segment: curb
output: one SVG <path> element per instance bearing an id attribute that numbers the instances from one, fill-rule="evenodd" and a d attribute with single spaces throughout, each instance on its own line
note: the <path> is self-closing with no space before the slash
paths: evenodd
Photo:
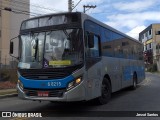
<path id="1" fill-rule="evenodd" d="M 19 95 L 16 93 L 14 93 L 12 94 L 0 95 L 0 99 L 11 97 L 15 97 Z"/>
<path id="2" fill-rule="evenodd" d="M 147 74 L 151 74 L 160 76 L 160 74 L 158 73 L 156 73 L 146 72 Z"/>
<path id="3" fill-rule="evenodd" d="M 160 76 L 160 74 L 158 73 L 154 73 L 155 75 Z"/>

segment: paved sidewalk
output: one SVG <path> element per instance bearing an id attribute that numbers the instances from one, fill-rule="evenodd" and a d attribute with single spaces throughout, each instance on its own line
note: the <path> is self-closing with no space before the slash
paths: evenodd
<path id="1" fill-rule="evenodd" d="M 4 89 L 0 90 L 0 99 L 3 98 L 10 97 L 17 96 L 17 90 L 15 89 Z"/>

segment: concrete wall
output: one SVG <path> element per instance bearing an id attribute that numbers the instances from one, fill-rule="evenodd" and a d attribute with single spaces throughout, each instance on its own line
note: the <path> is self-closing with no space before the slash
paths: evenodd
<path id="1" fill-rule="evenodd" d="M 158 31 L 160 31 L 160 24 L 155 24 L 153 25 L 154 31 L 154 35 L 155 33 L 154 37 L 155 45 L 154 52 L 155 58 L 155 62 L 157 65 L 158 71 L 160 71 L 160 55 L 159 57 L 160 53 L 160 50 L 156 49 L 156 47 L 159 43 L 160 46 L 160 34 L 157 34 Z"/>
<path id="2" fill-rule="evenodd" d="M 3 10 L 1 11 L 0 22 L 1 22 L 0 25 L 1 34 L 0 41 L 0 48 L 1 54 L 0 59 L 1 57 L 0 62 L 2 64 L 9 64 L 10 60 L 9 59 L 11 58 L 9 54 L 10 43 L 10 39 L 14 38 L 14 37 L 18 36 L 20 27 L 22 21 L 30 17 L 29 16 L 29 15 L 22 14 L 18 14 L 11 12 Z M 13 11 L 31 11 L 28 9 L 30 9 L 29 5 L 27 7 L 27 3 L 29 4 L 29 0 L 19 0 L 19 2 L 12 0 L 2 0 L 0 4 L 1 8 L 7 7 L 12 8 Z M 18 38 L 17 40 L 14 44 L 14 50 L 15 48 L 14 53 L 17 57 L 18 53 Z M 22 2 L 25 2 L 26 4 L 22 4 Z"/>

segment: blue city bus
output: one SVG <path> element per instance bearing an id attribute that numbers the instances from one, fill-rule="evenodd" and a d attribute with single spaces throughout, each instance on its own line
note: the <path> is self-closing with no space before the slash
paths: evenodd
<path id="1" fill-rule="evenodd" d="M 123 88 L 128 87 L 136 88 L 138 83 L 145 79 L 145 73 L 143 57 L 143 45 L 138 41 L 101 22 L 93 18 L 86 14 L 78 12 L 74 12 L 72 13 L 62 13 L 40 16 L 29 19 L 22 22 L 19 35 L 19 49 L 18 78 L 17 89 L 19 98 L 38 101 L 52 101 L 50 102 L 59 101 L 63 102 L 80 101 L 87 101 L 93 99 L 100 104 L 104 104 L 108 102 L 111 97 L 111 93 L 115 92 Z M 13 51 L 13 44 L 11 41 L 11 55 Z"/>

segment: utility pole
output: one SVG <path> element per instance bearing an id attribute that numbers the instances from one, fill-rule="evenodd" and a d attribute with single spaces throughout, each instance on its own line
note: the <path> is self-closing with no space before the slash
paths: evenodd
<path id="1" fill-rule="evenodd" d="M 74 6 L 74 4 L 72 0 L 68 0 L 68 12 L 72 12 L 73 9 L 72 9 Z"/>
<path id="2" fill-rule="evenodd" d="M 96 8 L 96 4 L 95 6 L 91 5 L 85 5 L 83 6 L 84 10 L 84 13 L 91 8 L 94 8 L 92 9 Z M 84 8 L 89 8 L 87 10 Z"/>

